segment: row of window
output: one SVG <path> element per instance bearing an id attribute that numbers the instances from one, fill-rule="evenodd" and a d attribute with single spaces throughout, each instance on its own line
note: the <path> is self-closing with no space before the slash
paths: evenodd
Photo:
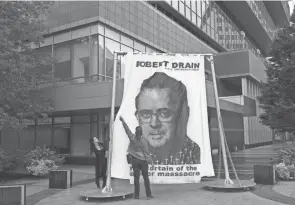
<path id="1" fill-rule="evenodd" d="M 53 66 L 42 67 L 42 69 L 38 68 L 31 68 L 32 71 L 41 74 L 47 74 L 54 71 L 54 79 L 56 84 L 61 85 L 72 83 L 80 83 L 98 81 L 108 81 L 112 80 L 113 74 L 113 51 L 138 52 L 146 52 L 150 53 L 155 52 L 160 52 L 162 51 L 144 45 L 137 41 L 115 31 L 97 24 L 95 25 L 77 29 L 45 38 L 45 42 L 37 50 L 39 54 L 52 55 L 55 60 Z M 123 78 L 125 69 L 125 58 L 123 56 L 118 59 L 117 69 L 116 78 Z M 208 81 L 209 77 L 206 72 L 206 78 Z"/>
<path id="2" fill-rule="evenodd" d="M 57 84 L 62 84 L 72 82 L 80 83 L 92 81 L 107 81 L 112 79 L 113 73 L 113 51 L 138 52 L 158 52 L 154 49 L 146 46 L 127 37 L 106 28 L 105 32 L 101 31 L 94 35 L 85 36 L 77 39 L 73 39 L 73 31 L 72 34 L 72 40 L 66 41 L 59 36 L 54 36 L 53 39 L 49 45 L 39 48 L 38 52 L 53 56 L 55 60 L 53 68 L 55 80 Z M 119 58 L 117 68 L 117 78 L 123 78 L 125 68 L 124 57 Z M 52 67 L 48 66 L 41 69 L 37 67 L 35 72 L 48 73 L 52 71 Z M 68 38 L 64 34 L 63 38 Z M 80 30 L 81 34 L 83 30 Z"/>
<path id="3" fill-rule="evenodd" d="M 35 121 L 31 120 L 27 120 L 24 124 L 28 125 L 28 129 L 24 129 L 21 134 L 23 135 L 22 142 L 26 140 L 30 142 L 30 148 L 33 148 L 34 145 L 42 147 L 46 146 L 52 148 L 60 154 L 88 155 L 90 155 L 89 148 L 89 140 L 91 136 L 97 136 L 102 139 L 106 139 L 109 135 L 109 124 L 110 116 L 108 112 L 103 111 L 98 114 L 93 112 L 91 115 L 78 116 L 56 117 L 52 117 L 39 119 Z M 24 146 L 26 146 L 26 143 L 20 143 Z"/>
<path id="4" fill-rule="evenodd" d="M 250 42 L 242 31 L 238 29 L 229 17 L 220 8 L 214 1 L 204 0 L 196 1 L 192 0 L 181 0 L 177 1 L 173 0 L 165 0 L 169 4 L 183 15 L 195 25 L 226 49 L 229 50 L 243 49 L 244 48 L 253 49 L 253 53 L 257 53 L 257 48 Z"/>

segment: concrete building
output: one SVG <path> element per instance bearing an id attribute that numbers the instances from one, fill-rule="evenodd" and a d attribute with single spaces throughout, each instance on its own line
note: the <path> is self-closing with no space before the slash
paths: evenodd
<path id="1" fill-rule="evenodd" d="M 78 163 L 88 163 L 91 157 L 89 139 L 95 135 L 105 140 L 109 134 L 109 125 L 112 81 L 113 51 L 117 50 L 135 52 L 206 53 L 214 53 L 221 108 L 227 140 L 231 149 L 239 149 L 271 143 L 272 139 L 272 131 L 260 123 L 258 117 L 261 111 L 256 99 L 260 92 L 260 82 L 266 80 L 265 67 L 261 59 L 269 51 L 276 29 L 288 24 L 289 14 L 289 8 L 287 2 L 279 1 L 215 1 L 204 0 L 200 1 L 181 0 L 177 1 L 103 1 L 83 2 L 76 1 L 56 2 L 50 15 L 46 17 L 46 25 L 48 32 L 45 37 L 45 43 L 38 48 L 40 52 L 51 53 L 56 59 L 56 63 L 50 68 L 37 71 L 46 73 L 50 70 L 54 70 L 54 78 L 44 86 L 44 95 L 49 95 L 53 98 L 54 111 L 49 118 L 27 123 L 29 127 L 20 133 L 20 143 L 22 148 L 31 149 L 37 146 L 44 146 L 55 147 L 58 152 L 68 156 L 69 162 Z M 207 61 L 206 76 L 207 96 L 211 144 L 212 148 L 218 148 L 218 132 L 211 72 Z M 16 134 L 8 129 L 3 129 L 0 138 L 0 146 L 8 151 L 15 149 L 17 142 Z M 118 73 L 120 77 L 117 83 L 116 107 L 119 108 L 122 97 L 125 65 L 123 57 L 118 63 L 119 68 Z"/>

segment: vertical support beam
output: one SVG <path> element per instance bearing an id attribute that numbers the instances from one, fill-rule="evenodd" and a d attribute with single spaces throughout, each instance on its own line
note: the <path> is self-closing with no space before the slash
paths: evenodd
<path id="1" fill-rule="evenodd" d="M 249 121 L 248 117 L 243 117 L 244 131 L 244 144 L 246 145 L 250 144 L 249 133 Z M 247 83 L 247 79 L 246 77 L 242 77 L 242 94 L 243 96 L 247 96 L 247 87 L 248 89 Z"/>
<path id="2" fill-rule="evenodd" d="M 54 88 L 56 86 L 55 75 L 55 66 L 53 62 L 52 65 L 52 81 Z M 54 45 L 52 42 L 51 49 L 51 55 L 53 59 L 54 57 Z"/>
<path id="3" fill-rule="evenodd" d="M 104 193 L 110 193 L 112 192 L 111 183 L 111 172 L 112 152 L 113 144 L 114 122 L 115 109 L 116 95 L 116 84 L 117 78 L 116 80 L 117 68 L 117 64 L 118 56 L 121 55 L 125 55 L 128 53 L 124 52 L 118 52 L 114 51 L 114 55 L 113 75 L 112 93 L 111 108 L 111 112 L 109 130 L 110 135 L 108 151 L 107 176 L 107 180 L 106 187 L 101 191 Z"/>
<path id="4" fill-rule="evenodd" d="M 90 128 L 89 126 L 90 130 L 89 141 L 94 137 L 93 130 L 93 118 L 91 110 L 90 113 Z M 91 143 L 89 143 L 89 157 L 91 154 Z"/>
<path id="5" fill-rule="evenodd" d="M 34 121 L 34 148 L 36 148 L 37 144 L 37 128 L 38 122 L 36 118 Z"/>
<path id="6" fill-rule="evenodd" d="M 52 115 L 51 119 L 52 117 L 51 130 L 51 135 L 50 146 L 52 150 L 54 146 L 54 127 L 55 121 L 54 123 L 54 118 Z"/>
<path id="7" fill-rule="evenodd" d="M 90 139 L 94 137 L 93 124 L 94 121 L 92 113 L 91 112 L 89 118 L 90 116 L 90 128 L 89 126 L 90 130 L 90 135 L 89 138 L 90 136 L 89 140 Z"/>
<path id="8" fill-rule="evenodd" d="M 110 131 L 110 137 L 108 154 L 107 173 L 107 181 L 105 189 L 102 191 L 108 192 L 112 192 L 111 183 L 111 159 L 112 155 L 113 137 L 113 126 L 114 118 L 115 106 L 116 88 L 116 83 L 117 63 L 118 53 L 116 52 L 114 52 L 113 73 L 112 93 L 111 112 L 109 129 Z"/>
<path id="9" fill-rule="evenodd" d="M 88 75 L 90 76 L 85 76 L 85 72 L 84 75 L 85 81 L 83 82 L 88 82 L 90 81 L 91 83 L 93 75 L 92 72 L 93 67 L 92 62 L 92 54 L 91 56 L 92 51 L 91 53 L 92 47 L 92 39 L 91 34 L 89 34 L 88 39 L 88 47 L 89 59 L 88 58 L 89 67 L 88 65 L 89 73 Z M 90 115 L 90 119 L 92 117 L 91 113 Z M 91 119 L 90 120 L 91 122 Z"/>

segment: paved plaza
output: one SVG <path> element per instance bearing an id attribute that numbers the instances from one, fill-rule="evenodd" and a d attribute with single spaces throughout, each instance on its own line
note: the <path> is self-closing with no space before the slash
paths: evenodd
<path id="1" fill-rule="evenodd" d="M 295 181 L 281 181 L 274 186 L 262 185 L 257 185 L 252 191 L 230 192 L 220 192 L 204 189 L 204 183 L 196 184 L 164 185 L 152 185 L 153 194 L 155 198 L 152 200 L 146 200 L 145 197 L 143 183 L 141 186 L 141 196 L 140 200 L 127 199 L 109 202 L 110 201 L 97 202 L 99 201 L 87 201 L 80 197 L 80 192 L 95 188 L 94 177 L 95 170 L 93 166 L 65 165 L 64 168 L 73 170 L 73 187 L 66 190 L 48 190 L 48 179 L 36 179 L 15 180 L 6 182 L 10 184 L 26 184 L 27 205 L 49 205 L 53 204 L 64 205 L 84 205 L 89 204 L 136 205 L 140 204 L 145 205 L 151 205 L 155 204 L 166 205 L 183 205 L 187 204 L 202 205 L 268 205 L 295 204 Z M 259 147 L 233 153 L 233 157 L 237 165 L 240 179 L 253 180 L 253 164 L 262 163 L 266 164 L 269 157 L 278 149 L 285 145 L 268 145 L 270 146 Z M 113 190 L 118 186 L 124 187 L 132 192 L 133 188 L 126 180 L 113 179 L 112 184 Z M 102 191 L 98 189 L 97 192 Z"/>

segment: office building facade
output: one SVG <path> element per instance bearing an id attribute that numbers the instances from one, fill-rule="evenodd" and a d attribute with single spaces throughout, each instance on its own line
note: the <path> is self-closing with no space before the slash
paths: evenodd
<path id="1" fill-rule="evenodd" d="M 288 24 L 289 12 L 287 3 L 280 1 L 265 2 L 252 0 L 216 2 L 207 0 L 197 1 L 170 1 L 95 1 L 89 2 L 69 1 L 65 2 L 61 1 L 55 2 L 50 15 L 45 17 L 45 24 L 48 31 L 45 37 L 45 42 L 37 48 L 41 52 L 50 54 L 57 59 L 53 66 L 36 71 L 46 73 L 54 70 L 52 81 L 40 86 L 44 88 L 44 95 L 50 95 L 53 101 L 54 111 L 48 118 L 32 122 L 28 121 L 28 128 L 22 131 L 20 141 L 21 147 L 25 149 L 31 149 L 37 146 L 42 146 L 54 147 L 59 153 L 67 155 L 71 162 L 78 163 L 86 163 L 86 159 L 91 158 L 89 139 L 96 136 L 102 139 L 107 139 L 109 135 L 109 128 L 113 63 L 113 51 L 139 52 L 182 53 L 214 53 L 215 67 L 221 108 L 227 140 L 231 149 L 239 149 L 271 143 L 272 139 L 272 130 L 260 124 L 258 116 L 261 112 L 256 98 L 259 94 L 261 81 L 266 81 L 265 68 L 261 58 L 267 54 L 275 34 L 276 29 Z M 211 148 L 218 148 L 218 132 L 211 71 L 208 62 L 206 62 L 206 82 Z M 119 107 L 122 99 L 125 66 L 123 56 L 118 61 L 118 71 L 116 103 L 116 111 Z M 8 150 L 13 150 L 17 142 L 16 134 L 8 129 L 3 129 L 1 133 L 0 146 Z"/>

